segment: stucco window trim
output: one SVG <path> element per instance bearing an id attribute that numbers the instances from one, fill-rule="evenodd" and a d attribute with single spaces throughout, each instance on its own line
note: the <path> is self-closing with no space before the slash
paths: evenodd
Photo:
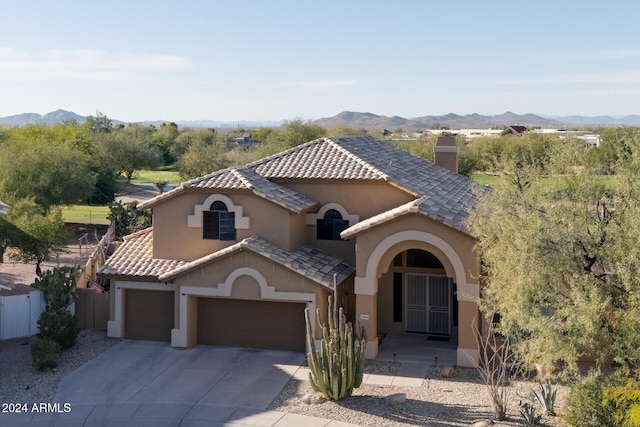
<path id="1" fill-rule="evenodd" d="M 234 202 L 227 196 L 220 194 L 213 194 L 208 196 L 202 204 L 196 205 L 194 207 L 194 215 L 188 215 L 188 227 L 193 228 L 203 228 L 203 212 L 210 209 L 214 202 L 219 201 L 223 202 L 227 207 L 229 212 L 234 212 L 235 224 L 236 229 L 250 229 L 250 218 L 243 215 L 243 206 L 234 204 Z"/>
<path id="2" fill-rule="evenodd" d="M 318 219 L 324 219 L 326 212 L 332 209 L 337 211 L 341 214 L 342 218 L 349 221 L 349 226 L 353 226 L 360 221 L 360 215 L 350 215 L 344 207 L 339 204 L 331 202 L 326 204 L 321 207 L 317 213 L 310 213 L 306 215 L 306 225 L 316 225 Z"/>
<path id="3" fill-rule="evenodd" d="M 116 281 L 115 286 L 115 312 L 114 319 L 107 322 L 107 336 L 114 338 L 124 338 L 124 330 L 125 320 L 124 316 L 125 310 L 124 292 L 129 289 L 156 291 L 168 291 L 175 292 L 175 286 L 170 283 L 156 283 L 142 282 Z"/>
<path id="4" fill-rule="evenodd" d="M 250 276 L 257 282 L 260 288 L 260 300 L 267 301 L 298 302 L 305 302 L 309 310 L 309 314 L 312 327 L 313 336 L 315 336 L 315 327 L 316 321 L 315 317 L 316 297 L 315 293 L 295 292 L 278 291 L 274 286 L 269 285 L 265 277 L 258 271 L 252 268 L 246 267 L 240 267 L 229 274 L 223 283 L 219 283 L 217 287 L 183 286 L 180 289 L 180 327 L 171 331 L 171 343 L 173 347 L 186 347 L 189 345 L 187 328 L 188 322 L 188 315 L 187 310 L 189 297 L 217 297 L 230 298 L 232 294 L 232 289 L 236 279 L 242 276 Z"/>

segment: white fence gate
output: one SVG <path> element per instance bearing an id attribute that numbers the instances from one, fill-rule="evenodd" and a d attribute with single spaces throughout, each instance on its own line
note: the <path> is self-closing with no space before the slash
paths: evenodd
<path id="1" fill-rule="evenodd" d="M 41 313 L 45 310 L 45 304 L 41 291 L 35 290 L 26 294 L 0 296 L 0 340 L 29 337 L 38 333 L 38 327 L 37 322 Z"/>

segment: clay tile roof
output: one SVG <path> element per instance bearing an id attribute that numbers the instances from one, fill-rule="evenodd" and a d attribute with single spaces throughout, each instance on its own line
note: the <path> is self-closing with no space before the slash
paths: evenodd
<path id="1" fill-rule="evenodd" d="M 249 250 L 262 256 L 328 288 L 333 288 L 333 277 L 335 273 L 337 283 L 341 283 L 355 271 L 354 267 L 347 263 L 323 252 L 309 245 L 305 246 L 293 252 L 289 252 L 257 236 L 251 236 L 233 245 L 199 259 L 181 265 L 170 271 L 166 272 L 159 276 L 159 280 L 164 282 L 169 281 L 187 272 L 234 252 L 241 250 Z"/>
<path id="2" fill-rule="evenodd" d="M 322 179 L 351 179 L 388 180 L 387 176 L 381 171 L 364 161 L 358 156 L 343 148 L 333 140 L 326 138 L 321 138 L 258 161 L 246 166 L 252 169 L 265 178 L 299 178 Z"/>
<path id="3" fill-rule="evenodd" d="M 184 264 L 184 261 L 161 259 L 153 258 L 153 235 L 151 227 L 144 230 L 137 232 L 125 237 L 123 241 L 113 254 L 100 269 L 98 273 L 104 275 L 124 275 L 142 278 L 156 278 L 160 275 Z"/>
<path id="4" fill-rule="evenodd" d="M 301 194 L 265 179 L 254 171 L 246 168 L 228 168 L 181 184 L 171 191 L 139 204 L 137 208 L 144 209 L 149 208 L 161 201 L 173 197 L 188 188 L 224 190 L 249 190 L 258 196 L 277 204 L 297 214 L 317 205 L 318 203 Z"/>
<path id="5" fill-rule="evenodd" d="M 420 202 L 416 204 L 421 213 L 466 233 L 468 232 L 464 222 L 468 216 L 468 211 L 476 205 L 476 199 L 473 189 L 479 186 L 466 177 L 452 172 L 428 161 L 412 155 L 389 144 L 369 137 L 356 137 L 354 138 L 341 138 L 337 141 L 342 147 L 358 156 L 364 161 L 388 175 L 390 183 L 395 185 L 419 196 Z"/>
<path id="6" fill-rule="evenodd" d="M 271 201 L 295 213 L 300 213 L 308 209 L 317 205 L 318 203 L 305 196 L 290 189 L 277 184 L 270 181 L 261 176 L 251 169 L 241 169 L 235 171 L 243 181 L 248 188 L 255 194 L 261 197 Z"/>
<path id="7" fill-rule="evenodd" d="M 255 162 L 246 166 L 266 178 L 273 179 L 296 178 L 384 180 L 420 198 L 425 196 L 419 206 L 422 213 L 468 234 L 464 222 L 468 215 L 468 210 L 475 206 L 476 199 L 472 189 L 478 185 L 467 178 L 436 165 L 387 143 L 365 135 L 361 136 L 333 138 L 321 138 L 267 158 Z"/>

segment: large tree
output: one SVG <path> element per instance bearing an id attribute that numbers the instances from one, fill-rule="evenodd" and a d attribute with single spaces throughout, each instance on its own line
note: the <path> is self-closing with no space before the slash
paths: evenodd
<path id="1" fill-rule="evenodd" d="M 226 156 L 224 147 L 218 143 L 206 144 L 202 142 L 195 142 L 189 146 L 187 150 L 179 159 L 177 163 L 177 169 L 182 180 L 187 180 L 205 175 L 219 170 L 229 166 L 229 162 Z"/>
<path id="2" fill-rule="evenodd" d="M 63 251 L 69 237 L 59 208 L 53 208 L 46 212 L 32 199 L 23 199 L 14 204 L 10 213 L 10 220 L 21 230 L 14 243 L 18 250 L 12 257 L 16 260 L 29 263 L 33 261 L 36 265 L 36 275 L 41 276 L 41 264 L 52 256 Z"/>
<path id="3" fill-rule="evenodd" d="M 103 133 L 97 136 L 98 154 L 104 165 L 118 174 L 124 174 L 127 180 L 130 181 L 135 171 L 142 169 L 151 169 L 160 165 L 162 156 L 161 152 L 154 143 L 152 139 L 152 129 L 134 124 L 124 128 L 116 128 L 107 133 Z"/>
<path id="4" fill-rule="evenodd" d="M 91 168 L 90 162 L 86 154 L 68 144 L 45 139 L 37 139 L 26 142 L 12 140 L 0 145 L 0 195 L 9 200 L 31 197 L 46 210 L 53 205 L 82 203 L 93 193 L 96 177 Z"/>
<path id="5" fill-rule="evenodd" d="M 574 142 L 554 147 L 544 157 L 544 162 L 523 162 L 522 158 L 530 158 L 525 149 L 519 155 L 503 156 L 500 165 L 501 175 L 492 191 L 481 191 L 478 209 L 470 216 L 469 225 L 477 239 L 484 272 L 481 306 L 488 318 L 499 319 L 498 331 L 512 337 L 517 357 L 529 368 L 537 364 L 567 372 L 575 371 L 578 359 L 589 354 L 601 363 L 611 359 L 636 365 L 640 360 L 640 263 L 640 183 L 636 178 L 640 163 L 640 143 L 625 143 L 623 160 L 610 167 L 618 173 L 611 178 L 595 174 L 587 159 L 590 154 Z"/>

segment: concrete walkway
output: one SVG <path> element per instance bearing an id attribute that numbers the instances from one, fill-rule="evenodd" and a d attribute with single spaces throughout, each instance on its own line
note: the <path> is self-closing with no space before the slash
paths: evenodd
<path id="1" fill-rule="evenodd" d="M 199 346 L 190 350 L 177 350 L 164 343 L 125 340 L 65 377 L 60 384 L 53 402 L 47 402 L 43 412 L 34 411 L 30 401 L 27 413 L 0 413 L 0 426 L 48 426 L 189 427 L 247 426 L 252 427 L 357 427 L 351 424 L 303 415 L 272 411 L 266 409 L 291 378 L 308 380 L 308 368 L 300 366 L 304 360 L 304 353 L 207 346 Z M 403 363 L 395 376 L 366 374 L 363 380 L 365 384 L 407 386 L 421 386 L 429 368 L 427 364 Z"/>

